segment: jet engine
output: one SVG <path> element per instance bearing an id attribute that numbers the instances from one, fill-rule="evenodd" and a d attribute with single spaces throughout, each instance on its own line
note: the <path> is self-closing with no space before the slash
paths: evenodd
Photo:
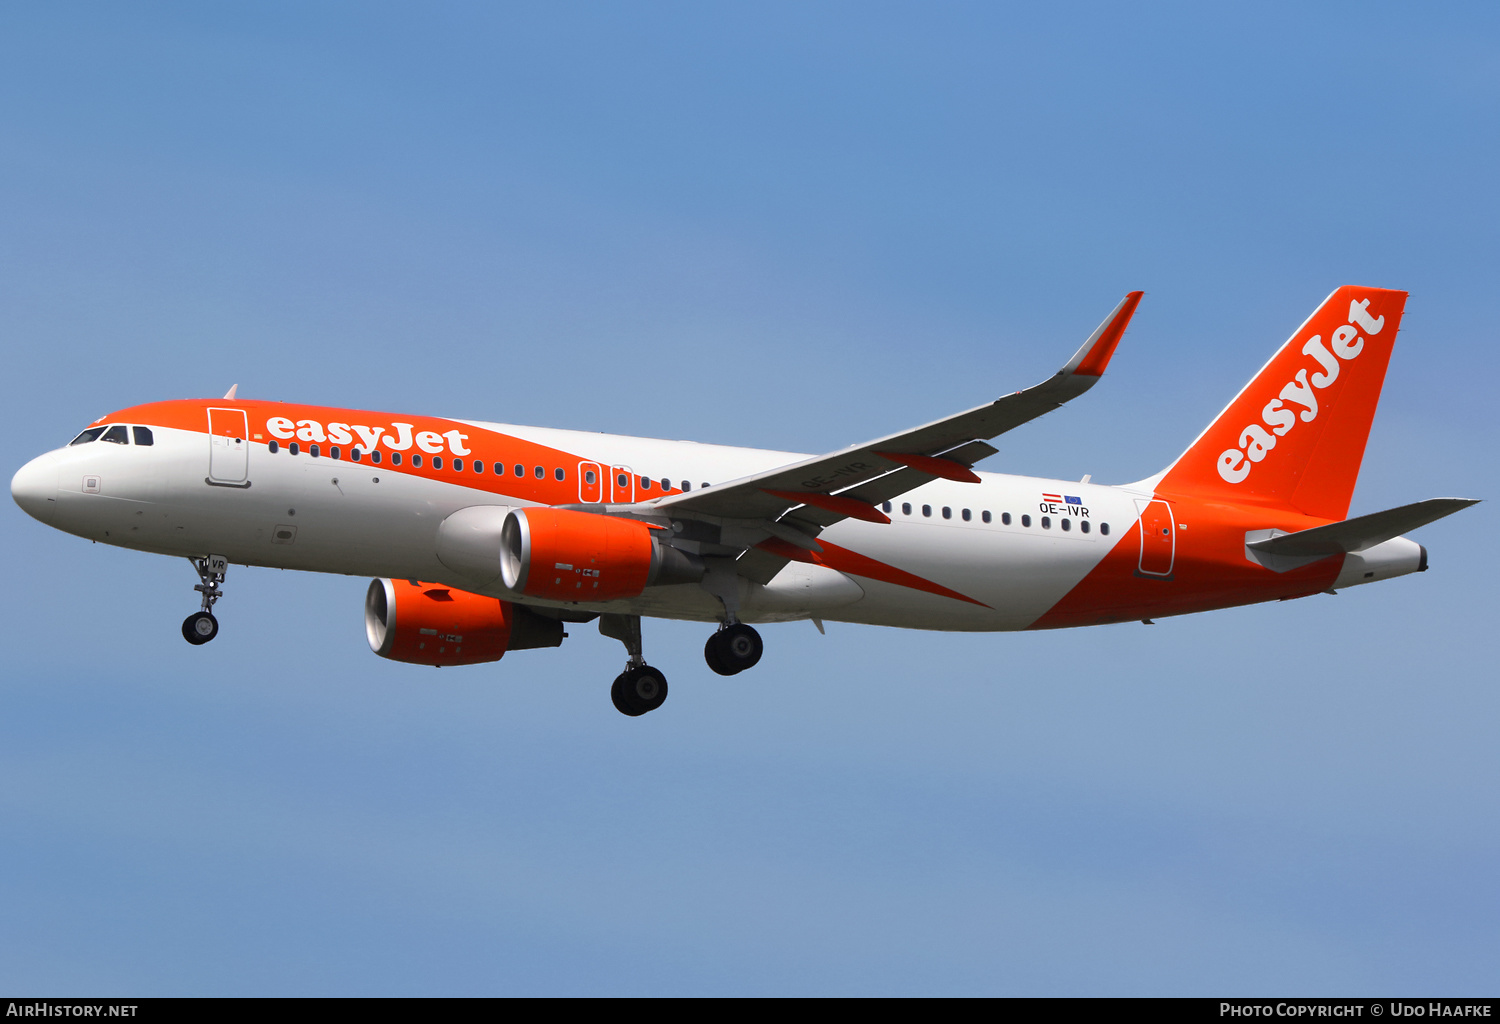
<path id="1" fill-rule="evenodd" d="M 542 599 L 591 603 L 641 595 L 647 586 L 698 581 L 705 572 L 700 561 L 664 542 L 658 531 L 637 520 L 548 507 L 536 507 L 510 510 L 501 528 L 500 577 L 508 589 Z"/>
<path id="2" fill-rule="evenodd" d="M 436 584 L 375 578 L 369 586 L 365 604 L 365 619 L 368 643 L 376 655 L 402 662 L 440 666 L 466 665 L 497 661 L 509 650 L 559 646 L 564 636 L 562 623 L 512 603 Z"/>

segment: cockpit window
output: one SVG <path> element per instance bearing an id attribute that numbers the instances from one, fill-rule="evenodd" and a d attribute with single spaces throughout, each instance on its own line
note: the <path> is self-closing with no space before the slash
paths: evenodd
<path id="1" fill-rule="evenodd" d="M 70 442 L 70 446 L 88 443 L 95 441 L 107 428 L 102 426 L 87 429 Z"/>
<path id="2" fill-rule="evenodd" d="M 152 446 L 154 443 L 153 433 L 149 427 L 139 426 L 133 426 L 132 429 L 134 444 L 138 446 Z"/>
<path id="3" fill-rule="evenodd" d="M 125 425 L 116 425 L 109 427 L 100 440 L 123 445 L 128 445 L 129 441 Z"/>

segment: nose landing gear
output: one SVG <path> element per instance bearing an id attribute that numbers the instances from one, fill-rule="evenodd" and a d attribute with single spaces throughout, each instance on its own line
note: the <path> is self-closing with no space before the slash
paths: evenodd
<path id="1" fill-rule="evenodd" d="M 193 588 L 202 594 L 201 610 L 187 617 L 182 624 L 182 635 L 187 642 L 196 646 L 204 644 L 215 638 L 219 628 L 218 623 L 211 610 L 223 593 L 219 585 L 225 580 L 227 569 L 227 557 L 210 555 L 205 557 L 189 559 L 200 577 L 201 583 Z"/>

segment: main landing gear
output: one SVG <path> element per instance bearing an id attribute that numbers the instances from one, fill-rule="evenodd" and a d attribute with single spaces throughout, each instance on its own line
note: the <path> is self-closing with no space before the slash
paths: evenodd
<path id="1" fill-rule="evenodd" d="M 636 717 L 660 707 L 667 697 L 668 687 L 664 675 L 650 666 L 640 665 L 628 668 L 612 683 L 611 698 L 616 709 L 627 716 Z"/>
<path id="2" fill-rule="evenodd" d="M 739 620 L 738 613 L 742 596 L 741 587 L 744 582 L 736 573 L 731 560 L 720 558 L 705 558 L 706 571 L 701 587 L 719 600 L 723 607 L 722 626 L 708 638 L 704 650 L 705 660 L 713 672 L 725 676 L 734 675 L 756 665 L 763 654 L 763 643 L 757 631 Z"/>
<path id="3" fill-rule="evenodd" d="M 667 698 L 668 686 L 664 675 L 658 670 L 647 665 L 643 659 L 640 620 L 638 615 L 605 614 L 600 616 L 599 627 L 601 634 L 620 640 L 625 645 L 628 655 L 627 668 L 615 679 L 611 689 L 611 698 L 617 710 L 628 716 L 637 717 L 660 707 Z"/>
<path id="4" fill-rule="evenodd" d="M 743 622 L 731 622 L 710 635 L 705 645 L 704 653 L 707 664 L 716 673 L 725 676 L 733 675 L 757 665 L 763 653 L 763 643 L 757 631 Z"/>
<path id="5" fill-rule="evenodd" d="M 208 643 L 216 637 L 219 629 L 218 623 L 211 610 L 223 593 L 219 586 L 225 579 L 227 568 L 227 557 L 210 555 L 206 557 L 190 558 L 202 582 L 193 588 L 202 594 L 201 610 L 187 617 L 182 624 L 182 635 L 187 642 L 196 646 Z"/>
<path id="6" fill-rule="evenodd" d="M 666 700 L 668 689 L 666 678 L 660 671 L 646 664 L 642 655 L 641 624 L 639 615 L 605 614 L 599 617 L 600 634 L 620 640 L 625 645 L 628 656 L 626 669 L 614 681 L 611 688 L 611 698 L 617 710 L 630 717 L 637 717 L 660 707 Z M 732 620 L 710 636 L 705 646 L 705 658 L 710 668 L 721 676 L 733 675 L 755 666 L 763 654 L 763 643 L 758 632 L 747 624 Z"/>

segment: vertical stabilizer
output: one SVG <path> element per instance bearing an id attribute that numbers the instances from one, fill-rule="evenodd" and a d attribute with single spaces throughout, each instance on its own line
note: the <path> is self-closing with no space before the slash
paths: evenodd
<path id="1" fill-rule="evenodd" d="M 1407 292 L 1348 286 L 1337 289 L 1293 335 L 1269 362 L 1163 476 L 1156 489 L 1161 493 L 1193 493 L 1241 503 L 1266 504 L 1332 520 L 1345 519 L 1407 296 Z"/>

